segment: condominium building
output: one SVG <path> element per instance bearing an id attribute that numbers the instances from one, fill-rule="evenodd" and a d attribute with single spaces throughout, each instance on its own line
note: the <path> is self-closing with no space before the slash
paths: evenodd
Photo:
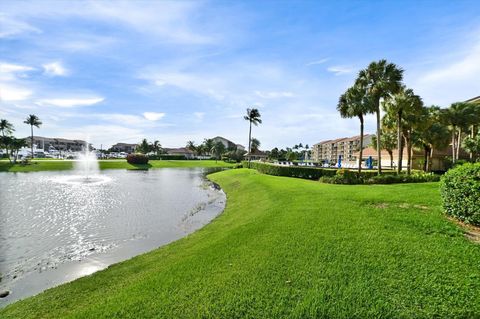
<path id="1" fill-rule="evenodd" d="M 136 149 L 137 144 L 125 143 L 117 143 L 111 147 L 111 151 L 116 152 L 132 153 L 135 152 L 135 147 Z"/>
<path id="2" fill-rule="evenodd" d="M 76 152 L 83 151 L 88 143 L 83 140 L 73 140 L 61 138 L 53 138 L 37 136 L 33 136 L 33 143 L 34 147 L 37 151 L 42 150 L 48 152 L 53 150 L 60 151 L 67 151 Z M 31 142 L 31 137 L 27 137 L 26 140 L 29 146 Z"/>
<path id="3" fill-rule="evenodd" d="M 355 136 L 353 137 L 348 137 L 331 140 L 323 141 L 313 145 L 312 150 L 312 157 L 313 161 L 318 162 L 334 163 L 338 162 L 339 157 L 341 156 L 343 160 L 352 161 L 356 159 L 354 153 L 358 151 L 360 142 L 360 136 Z M 368 146 L 371 142 L 373 135 L 369 134 L 364 135 L 363 146 L 364 148 Z"/>

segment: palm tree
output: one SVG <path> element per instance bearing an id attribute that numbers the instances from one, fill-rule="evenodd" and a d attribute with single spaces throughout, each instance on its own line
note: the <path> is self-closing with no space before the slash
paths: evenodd
<path id="1" fill-rule="evenodd" d="M 385 60 L 379 60 L 381 61 L 371 63 L 366 69 L 360 71 L 356 81 L 359 86 L 364 89 L 366 94 L 373 105 L 376 113 L 377 127 L 377 144 L 378 166 L 378 173 L 381 174 L 381 145 L 380 147 L 381 138 L 380 99 L 386 100 L 393 94 L 397 93 L 401 88 L 403 76 L 403 70 L 393 63 L 389 63 Z"/>
<path id="2" fill-rule="evenodd" d="M 188 141 L 186 145 L 186 148 L 195 153 L 197 153 L 197 146 L 196 146 L 194 141 Z"/>
<path id="3" fill-rule="evenodd" d="M 421 101 L 420 97 L 414 94 L 413 90 L 407 89 L 403 86 L 402 86 L 399 92 L 395 94 L 389 99 L 384 103 L 384 109 L 392 115 L 392 119 L 395 119 L 397 132 L 397 145 L 398 155 L 397 164 L 398 162 L 397 172 L 400 173 L 402 169 L 403 157 L 403 141 L 402 134 L 403 130 L 402 126 L 403 120 L 404 122 L 403 116 L 413 110 L 418 109 L 418 106 L 421 105 Z"/>
<path id="4" fill-rule="evenodd" d="M 149 153 L 152 149 L 152 146 L 148 143 L 147 139 L 143 139 L 140 144 L 139 143 L 136 147 L 136 151 L 140 153 L 145 154 Z"/>
<path id="5" fill-rule="evenodd" d="M 11 151 L 13 158 L 13 162 L 16 163 L 18 156 L 18 151 L 22 148 L 27 146 L 27 143 L 25 139 L 19 139 L 12 137 L 10 140 Z"/>
<path id="6" fill-rule="evenodd" d="M 390 168 L 394 169 L 393 168 L 393 161 L 394 163 L 393 155 L 393 151 L 397 146 L 397 141 L 396 134 L 392 131 L 385 128 L 385 125 L 382 129 L 381 139 L 382 139 L 380 144 L 382 149 L 386 150 L 388 153 L 390 157 Z M 376 151 L 376 149 L 378 145 L 376 138 L 377 137 L 373 135 L 371 145 Z"/>
<path id="7" fill-rule="evenodd" d="M 357 86 L 353 86 L 340 96 L 337 108 L 342 118 L 349 118 L 358 117 L 360 121 L 360 135 L 359 156 L 359 160 L 358 171 L 360 174 L 362 164 L 363 148 L 364 126 L 364 115 L 375 112 L 372 105 L 365 97 L 364 92 L 361 88 Z"/>
<path id="8" fill-rule="evenodd" d="M 250 109 L 251 108 L 247 108 L 247 115 L 243 118 L 248 121 L 249 121 L 249 138 L 248 151 L 250 154 L 251 150 L 251 133 L 252 125 L 253 123 L 256 127 L 257 125 L 262 123 L 261 116 L 258 110 L 259 109 L 254 108 Z"/>
<path id="9" fill-rule="evenodd" d="M 424 152 L 424 162 L 423 167 L 424 171 L 431 171 L 431 159 L 434 148 L 443 148 L 448 146 L 449 136 L 448 128 L 440 122 L 440 108 L 436 106 L 431 106 L 425 109 L 425 114 L 422 118 L 423 127 L 420 128 L 417 132 L 417 145 L 423 148 Z"/>
<path id="10" fill-rule="evenodd" d="M 24 122 L 25 124 L 30 125 L 31 129 L 31 155 L 32 159 L 34 158 L 33 145 L 33 128 L 34 126 L 38 128 L 42 125 L 42 123 L 39 118 L 35 115 L 34 114 L 30 114 L 26 119 Z"/>
<path id="11" fill-rule="evenodd" d="M 9 152 L 9 142 L 7 142 L 6 136 L 10 135 L 14 131 L 14 127 L 13 126 L 8 120 L 4 119 L 0 119 L 0 130 L 2 134 L 2 139 L 3 143 L 2 144 L 4 145 L 6 153 L 10 161 L 10 157 L 8 156 Z"/>
<path id="12" fill-rule="evenodd" d="M 204 147 L 205 151 L 209 153 L 211 156 L 211 150 L 213 147 L 215 143 L 214 143 L 213 139 L 204 139 Z"/>
<path id="13" fill-rule="evenodd" d="M 214 144 L 210 150 L 213 155 L 215 155 L 216 161 L 221 158 L 221 156 L 225 151 L 226 150 L 225 145 L 221 142 L 219 141 L 215 143 Z"/>
<path id="14" fill-rule="evenodd" d="M 457 102 L 452 104 L 449 108 L 442 111 L 442 118 L 444 123 L 450 126 L 452 137 L 452 160 L 454 164 L 458 160 L 461 143 L 461 136 L 465 129 L 465 126 L 470 123 L 472 116 L 472 109 L 470 104 L 465 102 Z"/>
<path id="15" fill-rule="evenodd" d="M 162 147 L 159 141 L 157 140 L 155 140 L 151 146 L 152 151 L 154 151 L 157 156 L 159 156 L 161 151 Z"/>
<path id="16" fill-rule="evenodd" d="M 259 140 L 255 138 L 252 138 L 251 141 L 251 146 L 252 152 L 254 152 L 258 150 L 259 150 L 259 148 L 261 144 Z"/>

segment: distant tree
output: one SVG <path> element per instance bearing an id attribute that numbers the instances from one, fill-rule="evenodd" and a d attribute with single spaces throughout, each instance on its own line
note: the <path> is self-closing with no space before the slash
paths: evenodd
<path id="1" fill-rule="evenodd" d="M 262 123 L 260 112 L 255 108 L 249 109 L 251 108 L 247 108 L 247 115 L 243 118 L 248 121 L 249 121 L 249 138 L 248 151 L 250 154 L 251 150 L 251 142 L 252 142 L 251 138 L 251 134 L 252 124 L 256 126 L 257 126 Z"/>
<path id="2" fill-rule="evenodd" d="M 251 148 L 252 152 L 254 152 L 258 150 L 259 150 L 259 148 L 261 144 L 259 140 L 255 138 L 252 138 L 251 141 Z"/>
<path id="3" fill-rule="evenodd" d="M 33 145 L 33 128 L 34 126 L 38 128 L 42 125 L 42 123 L 39 118 L 35 115 L 34 114 L 30 114 L 26 119 L 24 122 L 25 124 L 30 125 L 31 129 L 31 156 L 32 160 L 34 158 Z"/>
<path id="4" fill-rule="evenodd" d="M 396 134 L 392 131 L 382 127 L 382 131 L 381 138 L 382 139 L 380 144 L 382 149 L 387 151 L 390 157 L 390 168 L 393 168 L 393 151 L 396 147 L 397 145 L 397 141 Z M 378 144 L 376 139 L 378 137 L 374 136 L 372 138 L 371 146 L 376 150 Z"/>
<path id="5" fill-rule="evenodd" d="M 355 84 L 364 91 L 368 99 L 372 104 L 373 109 L 375 110 L 377 123 L 377 139 L 378 171 L 379 175 L 381 172 L 381 147 L 379 143 L 381 142 L 381 132 L 380 103 L 381 99 L 386 100 L 393 94 L 397 93 L 401 88 L 403 77 L 403 70 L 393 63 L 389 63 L 385 60 L 382 60 L 370 63 L 366 69 L 360 71 Z"/>
<path id="6" fill-rule="evenodd" d="M 140 153 L 145 154 L 149 153 L 152 149 L 152 146 L 148 143 L 147 139 L 143 139 L 140 144 L 139 143 L 136 147 L 136 152 Z"/>
<path id="7" fill-rule="evenodd" d="M 224 154 L 226 150 L 225 145 L 221 142 L 219 141 L 215 143 L 214 144 L 211 149 L 211 154 L 214 155 L 216 160 L 220 159 L 223 154 Z"/>
<path id="8" fill-rule="evenodd" d="M 20 149 L 27 146 L 28 145 L 25 139 L 19 139 L 12 137 L 10 137 L 10 146 L 11 154 L 13 158 L 13 163 L 17 163 L 16 162 L 18 158 L 18 153 Z"/>
<path id="9" fill-rule="evenodd" d="M 204 143 L 203 141 L 204 146 L 204 150 L 210 154 L 210 155 L 212 154 L 211 151 L 212 147 L 213 149 L 214 144 L 215 144 L 213 139 L 204 139 Z"/>
<path id="10" fill-rule="evenodd" d="M 349 118 L 358 117 L 360 124 L 360 132 L 359 155 L 359 160 L 358 171 L 360 174 L 362 167 L 363 152 L 364 122 L 364 115 L 375 112 L 375 110 L 373 106 L 368 99 L 365 94 L 365 89 L 357 85 L 356 85 L 348 89 L 345 93 L 340 96 L 337 108 L 342 118 Z"/>
<path id="11" fill-rule="evenodd" d="M 463 145 L 462 143 L 463 148 L 472 154 L 472 160 L 478 159 L 480 155 L 480 133 L 477 133 L 477 135 L 473 137 L 466 137 L 463 141 Z"/>
<path id="12" fill-rule="evenodd" d="M 277 147 L 276 147 L 272 149 L 269 154 L 269 158 L 272 159 L 279 159 L 280 155 L 280 153 Z"/>
<path id="13" fill-rule="evenodd" d="M 9 158 L 10 161 L 10 157 L 8 156 L 9 152 L 10 139 L 6 138 L 9 136 L 13 133 L 14 129 L 14 127 L 8 120 L 4 119 L 0 119 L 0 129 L 2 136 L 2 140 L 0 144 L 0 147 L 4 147 L 8 158 Z"/>
<path id="14" fill-rule="evenodd" d="M 457 102 L 452 104 L 448 109 L 442 109 L 442 119 L 445 124 L 449 126 L 451 133 L 452 143 L 452 159 L 454 163 L 458 160 L 461 146 L 462 134 L 467 130 L 469 126 L 475 123 L 475 115 L 476 111 L 473 104 L 464 102 Z"/>
<path id="15" fill-rule="evenodd" d="M 286 154 L 286 159 L 289 161 L 294 161 L 298 159 L 298 157 L 297 153 L 292 151 L 288 151 Z"/>
<path id="16" fill-rule="evenodd" d="M 159 141 L 157 140 L 155 140 L 151 145 L 150 149 L 152 150 L 150 151 L 156 152 L 154 153 L 158 156 L 160 155 L 162 151 L 162 147 Z"/>
<path id="17" fill-rule="evenodd" d="M 195 153 L 197 153 L 197 146 L 196 146 L 194 141 L 188 141 L 186 145 L 186 148 Z"/>

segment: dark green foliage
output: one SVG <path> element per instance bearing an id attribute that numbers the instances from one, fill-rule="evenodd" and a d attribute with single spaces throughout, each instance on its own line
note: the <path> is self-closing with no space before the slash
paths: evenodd
<path id="1" fill-rule="evenodd" d="M 450 170 L 445 174 L 441 181 L 441 193 L 445 212 L 449 215 L 471 224 L 480 225 L 480 163 L 473 164 L 467 163 Z"/>
<path id="2" fill-rule="evenodd" d="M 173 155 L 165 154 L 162 154 L 158 155 L 150 155 L 147 157 L 151 160 L 189 160 L 183 155 Z"/>
<path id="3" fill-rule="evenodd" d="M 295 177 L 298 178 L 316 180 L 323 176 L 334 176 L 337 170 L 333 169 L 313 168 L 309 167 L 289 166 L 284 166 L 274 165 L 266 163 L 254 162 L 249 163 L 244 161 L 243 167 L 249 167 L 258 171 L 265 174 L 277 176 Z"/>
<path id="4" fill-rule="evenodd" d="M 127 157 L 127 162 L 130 164 L 147 164 L 149 160 L 148 156 L 141 154 L 135 153 L 137 154 L 128 154 Z"/>
<path id="5" fill-rule="evenodd" d="M 332 177 L 324 177 L 320 178 L 320 182 L 334 184 L 347 184 L 351 185 L 356 184 L 382 184 L 405 183 L 435 182 L 440 181 L 440 176 L 432 173 L 428 173 L 420 172 L 409 175 L 405 174 L 398 174 L 394 172 L 382 172 L 382 175 L 372 175 L 372 172 L 363 172 L 360 174 L 356 172 L 347 170 L 338 170 L 336 175 Z"/>

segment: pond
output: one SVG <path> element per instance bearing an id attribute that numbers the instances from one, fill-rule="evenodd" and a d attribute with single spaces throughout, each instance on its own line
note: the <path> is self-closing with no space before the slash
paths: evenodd
<path id="1" fill-rule="evenodd" d="M 205 175 L 213 170 L 200 168 L 188 169 L 165 168 L 143 171 L 107 170 L 90 182 L 80 182 L 68 173 L 62 172 L 0 173 L 0 270 L 1 276 L 0 291 L 11 291 L 8 296 L 0 299 L 0 306 L 38 293 L 46 289 L 105 268 L 110 264 L 127 259 L 178 239 L 200 228 L 219 214 L 225 206 L 225 194 L 205 179 Z"/>

